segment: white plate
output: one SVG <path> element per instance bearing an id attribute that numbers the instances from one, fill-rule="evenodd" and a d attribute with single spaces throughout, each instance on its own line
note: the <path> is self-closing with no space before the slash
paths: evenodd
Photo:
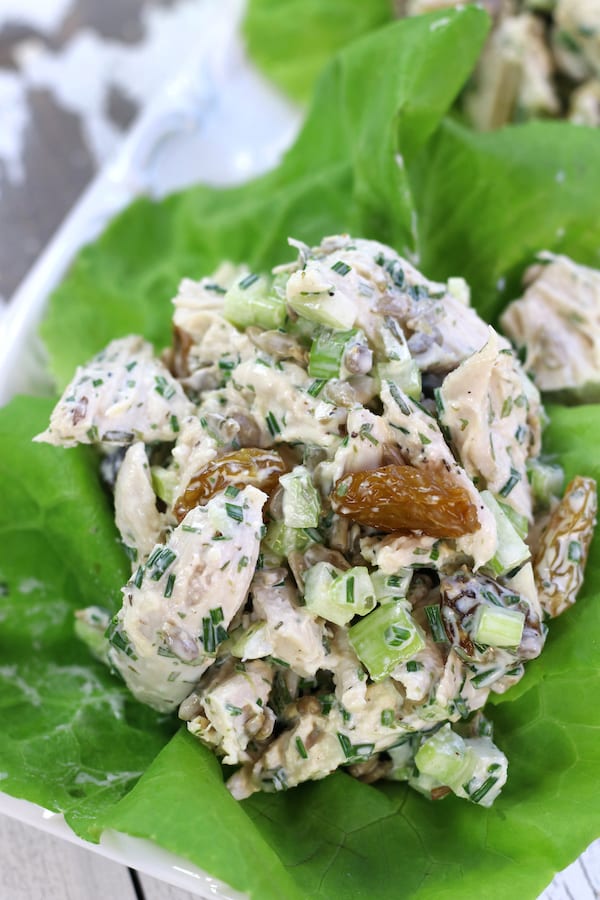
<path id="1" fill-rule="evenodd" d="M 206 3 L 206 19 L 193 60 L 189 61 L 135 125 L 115 159 L 101 172 L 82 197 L 21 286 L 0 322 L 0 404 L 18 392 L 33 393 L 49 392 L 52 386 L 46 373 L 44 351 L 35 333 L 49 294 L 59 281 L 79 248 L 97 236 L 118 212 L 142 193 L 157 197 L 200 181 L 218 186 L 239 183 L 274 166 L 297 132 L 301 118 L 299 111 L 283 99 L 250 65 L 244 55 L 237 31 L 244 0 L 220 0 L 219 4 Z M 196 866 L 147 841 L 106 830 L 97 846 L 78 839 L 60 816 L 31 803 L 0 793 L 0 812 L 203 897 L 221 900 L 243 900 L 243 895 L 201 871 Z M 600 888 L 600 841 L 553 883 L 539 900 L 592 900 L 600 895 L 592 887 Z"/>

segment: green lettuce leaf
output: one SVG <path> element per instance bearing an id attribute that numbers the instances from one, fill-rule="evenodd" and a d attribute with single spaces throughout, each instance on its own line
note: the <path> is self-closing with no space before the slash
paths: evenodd
<path id="1" fill-rule="evenodd" d="M 450 797 L 434 805 L 400 785 L 366 786 L 342 773 L 284 794 L 257 796 L 237 805 L 225 790 L 219 765 L 201 745 L 182 733 L 169 740 L 171 724 L 127 698 L 121 686 L 72 639 L 72 610 L 91 603 L 114 604 L 127 571 L 92 454 L 28 444 L 30 436 L 44 426 L 48 402 L 21 399 L 0 414 L 3 485 L 0 615 L 0 698 L 5 722 L 0 738 L 2 789 L 65 812 L 77 831 L 93 838 L 105 826 L 156 841 L 259 900 L 342 897 L 381 900 L 469 897 L 532 898 L 600 832 L 595 787 L 600 759 L 597 661 L 600 607 L 600 552 L 595 544 L 580 602 L 552 627 L 546 651 L 514 691 L 500 698 L 494 713 L 497 740 L 510 758 L 509 782 L 497 804 L 489 812 Z M 155 204 L 142 200 L 123 214 L 97 243 L 82 252 L 53 300 L 45 328 L 55 374 L 64 382 L 79 363 L 112 338 L 129 331 L 141 332 L 160 346 L 168 341 L 169 298 L 182 275 L 202 275 L 226 257 L 264 268 L 288 257 L 287 234 L 312 242 L 341 228 L 393 243 L 401 252 L 416 251 L 426 274 L 466 274 L 473 280 L 476 306 L 494 315 L 504 299 L 495 282 L 504 277 L 511 286 L 533 251 L 564 226 L 571 252 L 591 262 L 600 242 L 590 211 L 598 177 L 587 162 L 600 156 L 600 134 L 559 125 L 510 130 L 478 140 L 454 125 L 440 123 L 478 54 L 486 29 L 485 15 L 473 8 L 443 15 L 448 23 L 431 28 L 439 16 L 402 22 L 357 42 L 329 67 L 298 142 L 274 173 L 233 191 L 196 188 Z M 547 447 L 561 456 L 569 473 L 598 474 L 599 409 L 553 409 Z"/>
<path id="2" fill-rule="evenodd" d="M 565 122 L 537 122 L 485 134 L 473 132 L 447 119 L 411 171 L 413 189 L 418 213 L 421 266 L 431 277 L 444 279 L 459 272 L 472 286 L 474 299 L 481 316 L 492 322 L 507 301 L 519 295 L 519 284 L 523 269 L 533 261 L 534 254 L 544 249 L 569 255 L 582 263 L 600 267 L 600 218 L 598 214 L 600 137 L 598 129 L 575 127 Z"/>
<path id="3" fill-rule="evenodd" d="M 406 253 L 415 250 L 414 213 L 406 166 L 397 165 L 399 153 L 408 165 L 435 130 L 473 67 L 488 29 L 487 16 L 481 11 L 470 7 L 460 12 L 402 21 L 353 45 L 331 64 L 321 80 L 305 124 L 295 144 L 275 171 L 242 187 L 226 190 L 198 187 L 173 196 L 158 204 L 142 198 L 119 216 L 100 239 L 79 254 L 66 279 L 52 297 L 42 333 L 50 353 L 50 367 L 60 385 L 71 378 L 74 368 L 117 335 L 142 332 L 160 348 L 169 341 L 171 308 L 168 302 L 181 277 L 209 274 L 224 258 L 264 269 L 290 258 L 287 236 L 314 243 L 324 235 L 346 231 L 394 243 Z"/>
<path id="4" fill-rule="evenodd" d="M 95 662 L 73 634 L 74 610 L 93 604 L 115 609 L 120 605 L 120 587 L 128 579 L 128 565 L 115 528 L 110 501 L 99 482 L 97 459 L 82 448 L 66 452 L 50 446 L 31 444 L 31 438 L 45 428 L 51 408 L 49 401 L 22 397 L 0 412 L 0 481 L 4 487 L 0 515 L 0 705 L 3 723 L 0 732 L 1 789 L 62 813 L 77 833 L 92 840 L 99 837 L 98 815 L 115 803 L 130 789 L 174 730 L 173 723 L 134 702 L 125 688 L 103 665 Z"/>
<path id="5" fill-rule="evenodd" d="M 269 0 L 250 0 L 243 28 L 249 53 L 258 66 L 277 84 L 293 98 L 301 102 L 309 100 L 318 74 L 332 55 L 359 37 L 391 21 L 393 17 L 393 0 Z"/>

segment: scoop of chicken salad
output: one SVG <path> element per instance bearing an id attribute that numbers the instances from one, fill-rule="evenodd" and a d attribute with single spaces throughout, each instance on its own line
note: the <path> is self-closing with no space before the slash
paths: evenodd
<path id="1" fill-rule="evenodd" d="M 190 732 L 236 770 L 227 783 L 237 799 L 261 790 L 278 792 L 344 767 L 361 780 L 400 779 L 434 800 L 451 792 L 486 807 L 492 804 L 507 779 L 507 758 L 492 741 L 492 726 L 483 711 L 489 692 L 502 693 L 523 676 L 525 663 L 542 653 L 549 620 L 576 602 L 597 513 L 595 482 L 579 476 L 564 488 L 562 470 L 540 455 L 544 413 L 539 392 L 507 340 L 483 322 L 469 304 L 469 287 L 460 277 L 433 283 L 387 245 L 343 235 L 325 238 L 315 249 L 291 240 L 298 259 L 266 276 L 225 264 L 210 278 L 183 281 L 174 300 L 173 344 L 159 359 L 140 336 L 116 340 L 75 373 L 39 439 L 68 448 L 80 443 L 98 446 L 103 476 L 114 492 L 116 522 L 133 569 L 116 616 L 94 606 L 78 613 L 76 631 L 142 701 L 163 712 L 178 710 Z M 580 329 L 557 342 L 551 375 L 531 321 L 558 314 L 559 303 L 586 308 L 599 279 L 570 261 L 546 255 L 504 322 L 513 339 L 526 345 L 531 373 L 553 389 L 576 387 L 599 375 Z"/>

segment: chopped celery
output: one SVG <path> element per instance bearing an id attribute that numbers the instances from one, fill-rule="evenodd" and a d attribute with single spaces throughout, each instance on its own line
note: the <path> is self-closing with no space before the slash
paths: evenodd
<path id="1" fill-rule="evenodd" d="M 403 742 L 386 750 L 392 761 L 392 770 L 385 778 L 396 781 L 406 781 L 414 772 L 415 745 L 418 740 L 418 735 L 412 735 L 411 737 L 402 741 Z"/>
<path id="2" fill-rule="evenodd" d="M 313 613 L 339 625 L 345 625 L 356 615 L 365 615 L 373 609 L 376 603 L 374 589 L 366 567 L 355 567 L 342 572 L 334 566 L 321 561 L 304 573 L 306 605 Z"/>
<path id="3" fill-rule="evenodd" d="M 530 558 L 530 551 L 528 547 L 519 535 L 503 508 L 493 495 L 488 490 L 481 491 L 481 497 L 487 507 L 494 516 L 497 529 L 497 543 L 495 555 L 486 564 L 486 569 L 490 571 L 496 576 L 505 574 L 517 569 Z"/>
<path id="4" fill-rule="evenodd" d="M 378 364 L 375 368 L 376 374 L 381 384 L 384 381 L 390 381 L 396 385 L 408 396 L 415 400 L 419 400 L 422 392 L 421 377 L 421 373 L 415 361 L 410 358 L 403 360 L 395 360 L 388 362 Z"/>
<path id="5" fill-rule="evenodd" d="M 308 373 L 311 377 L 328 379 L 339 377 L 344 351 L 347 344 L 356 333 L 356 330 L 342 331 L 335 331 L 328 329 L 321 329 L 313 341 L 309 355 Z"/>
<path id="6" fill-rule="evenodd" d="M 562 468 L 555 464 L 544 463 L 537 459 L 530 459 L 527 464 L 527 473 L 536 505 L 540 508 L 547 508 L 550 504 L 552 498 L 561 496 L 564 485 L 564 473 Z"/>
<path id="7" fill-rule="evenodd" d="M 450 725 L 446 724 L 433 735 L 425 740 L 417 752 L 415 758 L 415 762 L 420 773 L 434 778 L 442 785 L 446 785 L 452 788 L 461 786 L 471 775 L 473 767 L 473 761 L 467 747 L 465 740 L 451 729 Z"/>
<path id="8" fill-rule="evenodd" d="M 396 573 L 389 575 L 380 570 L 371 573 L 371 578 L 375 591 L 376 599 L 380 602 L 384 602 L 394 599 L 405 598 L 413 575 L 413 569 L 399 569 Z"/>
<path id="9" fill-rule="evenodd" d="M 499 794 L 507 779 L 508 762 L 504 753 L 486 736 L 464 739 L 473 762 L 473 768 L 469 781 L 463 785 L 461 790 L 456 790 L 457 795 L 465 798 L 484 807 L 490 807 Z"/>
<path id="10" fill-rule="evenodd" d="M 285 298 L 280 296 L 279 292 L 272 290 L 271 279 L 266 277 L 250 274 L 243 277 L 233 284 L 225 294 L 223 313 L 224 317 L 233 324 L 240 328 L 245 328 L 253 325 L 268 329 L 277 329 L 284 324 L 286 317 L 286 305 Z"/>
<path id="11" fill-rule="evenodd" d="M 541 618 L 541 609 L 539 609 L 539 603 L 533 568 L 531 563 L 525 563 L 513 577 L 503 579 L 504 585 L 527 601 L 533 610 L 538 610 Z"/>
<path id="12" fill-rule="evenodd" d="M 420 793 L 431 800 L 436 796 L 434 792 L 443 787 L 438 780 L 431 776 L 420 772 L 416 768 L 409 774 L 407 779 L 410 787 L 414 790 Z M 443 793 L 449 792 L 447 787 Z"/>
<path id="13" fill-rule="evenodd" d="M 412 358 L 404 333 L 398 323 L 391 316 L 385 316 L 385 326 L 381 329 L 381 334 L 387 359 L 380 361 L 376 368 L 376 373 L 380 382 L 387 381 L 393 382 L 406 394 L 413 399 L 419 400 L 421 396 L 421 373 L 416 363 Z"/>
<path id="14" fill-rule="evenodd" d="M 351 297 L 341 291 L 336 291 L 333 284 L 325 284 L 314 270 L 306 269 L 292 275 L 288 281 L 287 290 L 287 303 L 298 315 L 313 322 L 338 330 L 342 331 L 352 328 L 356 319 L 357 311 L 357 304 Z"/>
<path id="15" fill-rule="evenodd" d="M 486 807 L 490 807 L 506 781 L 507 769 L 507 761 L 505 756 L 493 743 L 489 737 L 480 737 L 463 739 L 446 724 L 433 735 L 425 740 L 417 752 L 415 762 L 420 774 L 415 784 L 410 778 L 411 786 L 430 794 L 437 787 L 445 786 L 451 788 L 456 795 Z"/>
<path id="16" fill-rule="evenodd" d="M 425 637 L 421 629 L 412 619 L 406 600 L 382 605 L 363 620 L 349 629 L 348 636 L 357 655 L 366 667 L 374 681 L 379 681 L 389 675 L 398 664 L 411 658 L 425 646 Z"/>
<path id="17" fill-rule="evenodd" d="M 254 622 L 248 629 L 238 628 L 231 636 L 228 648 L 232 656 L 243 660 L 263 658 L 272 654 L 273 648 L 268 638 L 268 630 L 265 621 Z"/>
<path id="18" fill-rule="evenodd" d="M 319 523 L 321 509 L 320 496 L 312 481 L 310 473 L 304 466 L 297 466 L 293 471 L 280 477 L 280 483 L 283 488 L 283 515 L 285 525 L 290 528 L 315 528 Z"/>
<path id="19" fill-rule="evenodd" d="M 524 613 L 517 610 L 512 610 L 497 606 L 480 605 L 477 610 L 472 630 L 472 637 L 475 642 L 496 647 L 516 647 L 520 643 L 524 626 L 525 617 Z"/>
<path id="20" fill-rule="evenodd" d="M 156 495 L 169 506 L 175 501 L 176 497 L 175 495 L 179 477 L 176 471 L 158 466 L 151 466 L 151 475 L 152 487 Z"/>
<path id="21" fill-rule="evenodd" d="M 469 308 L 471 300 L 471 295 L 470 286 L 463 277 L 450 277 L 447 282 L 447 287 L 448 293 L 465 306 Z"/>
<path id="22" fill-rule="evenodd" d="M 268 550 L 276 557 L 280 559 L 286 558 L 294 551 L 298 550 L 303 551 L 309 544 L 313 542 L 311 537 L 303 528 L 293 528 L 286 525 L 285 522 L 271 522 L 267 528 L 267 532 L 263 541 Z"/>
<path id="23" fill-rule="evenodd" d="M 529 529 L 529 522 L 527 517 L 519 513 L 512 507 L 503 501 L 497 500 L 499 507 L 508 519 L 521 539 L 526 540 Z"/>

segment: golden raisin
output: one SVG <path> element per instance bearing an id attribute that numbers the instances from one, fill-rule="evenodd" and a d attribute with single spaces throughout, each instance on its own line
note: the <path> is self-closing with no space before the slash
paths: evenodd
<path id="1" fill-rule="evenodd" d="M 360 524 L 370 526 L 385 532 L 422 532 L 433 537 L 453 538 L 476 531 L 479 526 L 476 509 L 465 489 L 451 480 L 444 468 L 417 468 L 406 465 L 389 465 L 374 470 L 357 472 L 346 475 L 336 483 L 331 496 L 332 508 L 341 515 L 348 516 Z"/>
<path id="2" fill-rule="evenodd" d="M 191 479 L 183 493 L 174 504 L 174 512 L 179 523 L 190 509 L 207 503 L 211 498 L 231 485 L 241 489 L 251 484 L 269 494 L 277 485 L 280 476 L 286 472 L 287 468 L 280 454 L 274 451 L 255 448 L 242 448 L 214 460 L 209 463 Z"/>
<path id="3" fill-rule="evenodd" d="M 597 497 L 596 482 L 591 478 L 577 476 L 568 484 L 563 498 L 553 511 L 540 539 L 533 561 L 534 574 L 540 603 L 545 612 L 555 618 L 575 602 L 583 581 L 585 567 L 596 521 L 597 507 Z"/>

